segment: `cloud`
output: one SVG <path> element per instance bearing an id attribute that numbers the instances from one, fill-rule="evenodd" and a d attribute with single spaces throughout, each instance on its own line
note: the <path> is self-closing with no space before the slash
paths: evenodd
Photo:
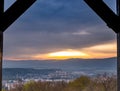
<path id="1" fill-rule="evenodd" d="M 40 53 L 46 53 L 51 52 L 56 50 L 56 51 L 64 49 L 78 49 L 85 48 L 96 45 L 101 44 L 108 43 L 112 41 L 115 41 L 115 33 L 109 29 L 103 21 L 87 6 L 83 0 L 75 0 L 73 3 L 73 0 L 39 0 L 26 12 L 10 27 L 9 27 L 5 33 L 4 52 L 5 57 L 10 56 L 24 55 L 22 54 L 30 55 Z"/>

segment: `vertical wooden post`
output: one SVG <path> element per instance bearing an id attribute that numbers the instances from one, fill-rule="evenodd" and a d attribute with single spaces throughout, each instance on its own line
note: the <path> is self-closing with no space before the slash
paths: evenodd
<path id="1" fill-rule="evenodd" d="M 0 31 L 0 91 L 2 91 L 2 63 L 3 51 L 3 32 Z"/>
<path id="2" fill-rule="evenodd" d="M 4 0 L 0 0 L 0 14 L 4 12 Z"/>
<path id="3" fill-rule="evenodd" d="M 117 91 L 120 91 L 120 33 L 117 33 Z"/>
<path id="4" fill-rule="evenodd" d="M 11 24 L 25 12 L 36 0 L 16 0 L 16 1 L 13 5 L 12 4 L 10 8 L 8 8 L 4 13 L 4 0 L 0 0 L 0 91 L 2 91 L 2 67 L 3 53 L 3 33 Z"/>
<path id="5" fill-rule="evenodd" d="M 2 91 L 2 64 L 3 50 L 3 32 L 4 31 L 0 30 L 0 91 Z M 2 16 L 4 12 L 4 0 L 0 0 L 0 23 L 3 23 L 1 22 L 2 20 Z"/>
<path id="6" fill-rule="evenodd" d="M 117 35 L 117 91 L 120 91 L 120 32 L 118 32 Z M 117 0 L 116 3 L 117 14 L 120 18 L 120 0 Z"/>

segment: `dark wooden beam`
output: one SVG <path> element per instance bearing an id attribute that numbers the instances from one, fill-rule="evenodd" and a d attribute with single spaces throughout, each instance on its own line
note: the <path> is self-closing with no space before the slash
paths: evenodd
<path id="1" fill-rule="evenodd" d="M 119 22 L 120 24 L 120 19 L 106 4 L 102 1 L 104 0 L 84 0 L 97 14 L 97 16 L 98 14 L 101 19 L 102 17 L 102 19 L 107 25 L 109 27 L 113 29 L 113 31 L 117 33 L 120 32 L 120 27 Z"/>
<path id="2" fill-rule="evenodd" d="M 120 91 L 120 32 L 118 32 L 117 35 L 117 91 Z M 116 0 L 116 8 L 118 17 L 120 17 L 120 0 Z M 119 30 L 120 30 L 120 29 L 119 28 Z"/>
<path id="3" fill-rule="evenodd" d="M 1 29 L 0 32 L 0 91 L 2 91 L 2 65 L 3 51 L 3 33 Z M 4 10 L 4 0 L 0 0 L 0 22 L 1 24 L 2 17 Z"/>
<path id="4" fill-rule="evenodd" d="M 4 0 L 0 0 L 0 16 L 4 11 Z"/>
<path id="5" fill-rule="evenodd" d="M 4 0 L 0 0 L 0 25 L 2 22 L 2 18 L 4 10 Z M 2 31 L 1 29 L 0 31 Z"/>
<path id="6" fill-rule="evenodd" d="M 17 0 L 12 6 L 5 11 L 3 15 L 2 19 L 1 23 L 2 22 L 0 25 L 0 30 L 4 31 L 3 32 L 17 19 L 32 5 L 36 0 Z"/>
<path id="7" fill-rule="evenodd" d="M 2 91 L 2 65 L 3 53 L 3 33 L 4 32 L 0 31 L 0 91 Z"/>
<path id="8" fill-rule="evenodd" d="M 0 91 L 2 91 L 2 66 L 3 52 L 3 32 L 17 19 L 32 5 L 36 0 L 16 0 L 16 2 L 9 8 L 4 12 L 4 0 L 0 0 Z"/>

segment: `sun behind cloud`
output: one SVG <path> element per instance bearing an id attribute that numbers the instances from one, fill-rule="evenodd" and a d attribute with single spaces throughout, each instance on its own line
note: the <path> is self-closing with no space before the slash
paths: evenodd
<path id="1" fill-rule="evenodd" d="M 88 58 L 89 58 L 91 57 L 87 54 L 80 51 L 75 50 L 71 49 L 67 49 L 65 50 L 57 51 L 44 54 L 43 55 L 39 54 L 34 56 L 33 58 L 36 59 L 43 59 L 48 60 L 46 59 L 51 60 L 49 59 L 57 60 L 61 60 L 75 58 L 85 58 L 83 59 Z"/>
<path id="2" fill-rule="evenodd" d="M 33 50 L 29 49 L 31 50 L 27 49 L 26 51 L 24 50 L 23 52 L 25 51 L 25 55 L 24 53 L 22 55 L 18 55 L 18 54 L 15 56 L 8 56 L 3 60 L 60 60 L 69 59 L 76 58 L 89 59 L 104 58 L 114 57 L 118 56 L 116 54 L 116 50 L 117 46 L 115 41 L 112 42 L 103 44 L 100 44 L 84 48 L 80 49 L 66 49 L 56 50 L 58 51 L 54 50 L 50 52 L 42 53 L 37 52 L 37 53 L 31 53 Z M 29 54 L 30 52 L 31 54 Z"/>
<path id="3" fill-rule="evenodd" d="M 65 50 L 56 52 L 48 53 L 47 56 L 48 58 L 53 59 L 64 59 L 77 58 L 88 58 L 90 56 L 87 54 L 79 51 L 73 50 L 69 49 L 71 50 Z"/>

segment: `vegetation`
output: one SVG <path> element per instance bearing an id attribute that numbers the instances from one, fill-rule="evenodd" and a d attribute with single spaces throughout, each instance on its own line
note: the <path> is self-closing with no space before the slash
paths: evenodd
<path id="1" fill-rule="evenodd" d="M 32 81 L 27 83 L 23 85 L 22 84 L 16 85 L 16 87 L 15 88 L 10 90 L 11 91 L 117 91 L 116 88 L 116 77 L 114 76 L 108 76 L 105 74 L 101 76 L 102 75 L 100 75 L 94 78 L 91 78 L 86 76 L 82 76 L 76 79 L 75 80 L 68 83 L 66 82 L 44 82 L 38 81 L 40 82 L 34 82 Z"/>

